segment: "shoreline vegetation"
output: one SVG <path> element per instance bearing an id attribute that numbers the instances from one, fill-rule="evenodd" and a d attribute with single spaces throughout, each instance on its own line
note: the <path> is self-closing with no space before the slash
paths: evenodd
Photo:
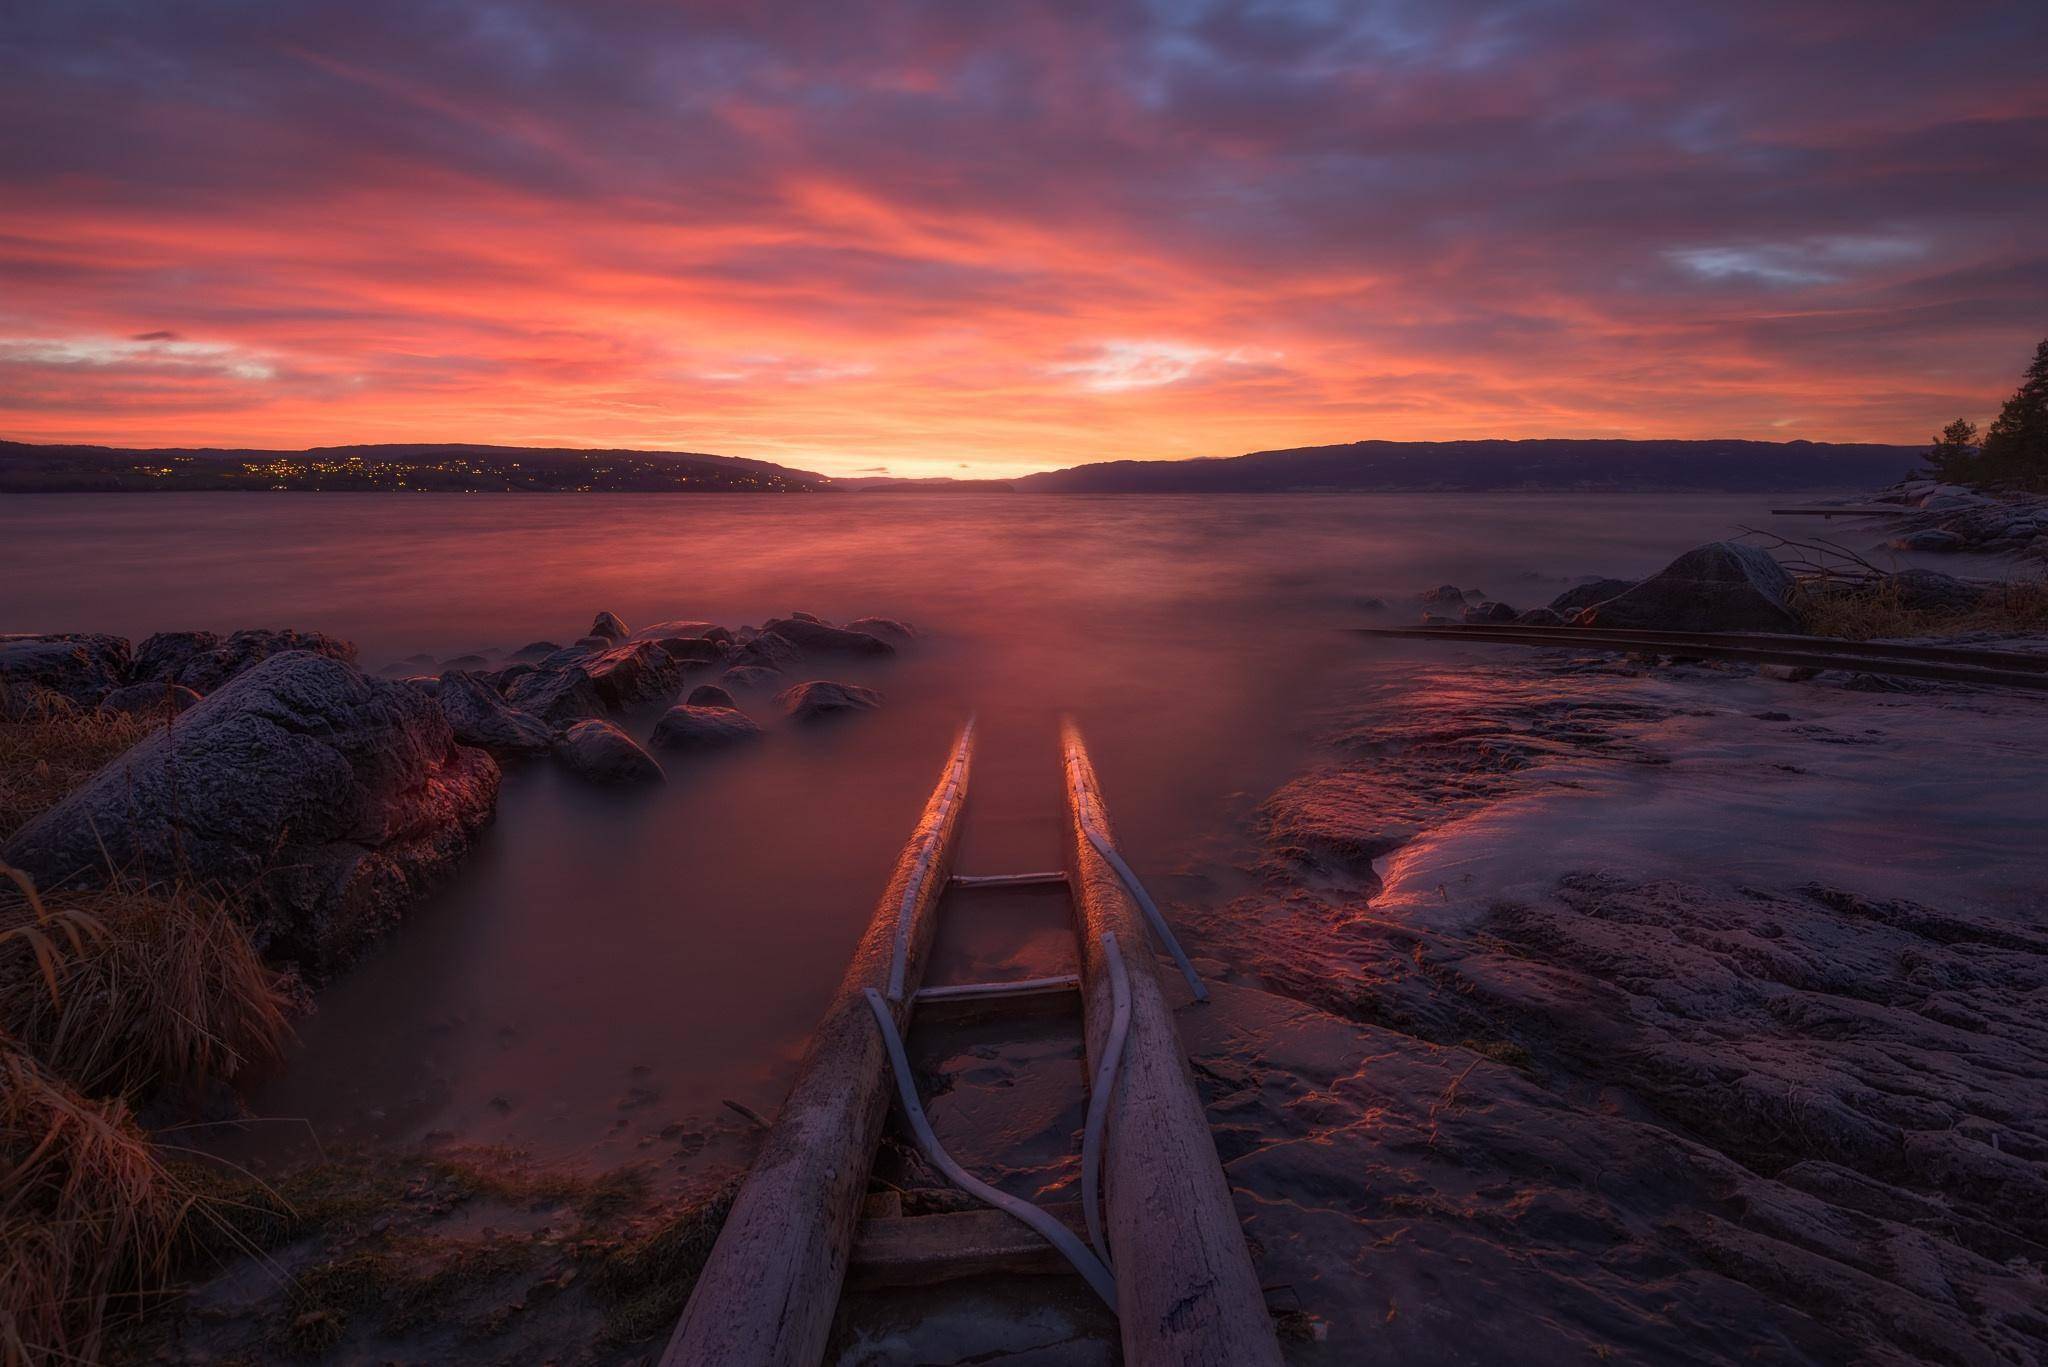
<path id="1" fill-rule="evenodd" d="M 679 619 L 638 629 L 603 611 L 579 641 L 362 674 L 353 644 L 312 631 L 162 632 L 137 645 L 108 635 L 0 636 L 0 1209 L 0 1361 L 11 1367 L 108 1358 L 180 1284 L 293 1243 L 293 1270 L 263 1300 L 264 1343 L 290 1356 L 317 1355 L 349 1333 L 351 1316 L 401 1334 L 453 1313 L 450 1303 L 531 1274 L 560 1292 L 602 1340 L 648 1338 L 673 1321 L 730 1194 L 710 1184 L 661 1191 L 632 1171 L 595 1175 L 452 1145 L 328 1158 L 267 1182 L 184 1149 L 182 1130 L 240 1118 L 234 1083 L 250 1069 L 277 1065 L 312 994 L 458 865 L 495 808 L 501 767 L 550 760 L 592 784 L 633 785 L 663 779 L 663 765 L 609 719 L 665 705 L 649 744 L 671 766 L 763 733 L 737 700 L 774 693 L 790 728 L 812 728 L 883 704 L 877 690 L 802 674 L 837 660 L 888 660 L 918 635 L 903 623 L 870 617 L 838 627 L 806 613 L 737 628 Z M 441 1227 L 464 1204 L 498 1203 L 514 1236 L 455 1238 Z M 698 1149 L 731 1135 L 679 1135 Z M 693 673 L 721 672 L 680 698 Z"/>
<path id="2" fill-rule="evenodd" d="M 671 763 L 760 734 L 737 699 L 777 694 L 790 727 L 881 705 L 875 690 L 818 678 L 788 686 L 816 661 L 889 658 L 917 640 L 912 628 L 873 617 L 837 626 L 803 612 L 738 629 L 678 620 L 635 630 L 606 611 L 577 642 L 361 672 L 351 644 L 313 632 L 166 632 L 139 644 L 91 635 L 0 638 L 0 1085 L 0 1171 L 0 1360 L 17 1363 L 249 1353 L 314 1359 L 344 1343 L 478 1344 L 540 1360 L 578 1342 L 627 1361 L 671 1326 L 721 1222 L 753 1131 L 740 1121 L 682 1137 L 714 1160 L 662 1185 L 638 1169 L 589 1174 L 459 1145 L 331 1155 L 263 1181 L 184 1151 L 178 1134 L 193 1115 L 236 1117 L 235 1076 L 284 1052 L 295 1013 L 432 883 L 451 874 L 495 806 L 500 768 L 548 758 L 595 782 L 659 781 L 662 763 L 607 718 L 665 705 L 648 746 Z M 1423 834 L 1513 793 L 1558 757 L 1651 762 L 1631 726 L 1693 715 L 1669 700 L 1602 702 L 1608 690 L 1816 684 L 1831 698 L 1975 695 L 1663 659 L 1462 667 L 1548 697 L 1471 751 L 1458 717 L 1407 736 L 1352 735 L 1336 767 L 1289 783 L 1262 816 L 1294 916 L 1348 879 L 1378 895 L 1377 859 L 1424 848 Z M 1447 585 L 1420 595 L 1425 619 L 2002 639 L 2048 633 L 2048 586 L 1881 570 L 1832 543 L 1788 544 L 1798 576 L 1750 541 L 1697 547 L 1644 581 L 1590 580 L 1527 612 Z M 1351 988 L 1356 962 L 1311 985 L 1315 964 L 1261 958 L 1259 922 L 1221 926 L 1213 909 L 1186 909 L 1261 987 L 1225 990 L 1277 1059 L 1327 1025 L 1286 1013 L 1329 1010 L 1419 1076 L 1449 1083 L 1416 1125 L 1456 1149 L 1475 1111 L 1537 1107 L 1543 1078 L 1592 1066 L 1559 1045 L 1561 998 L 1503 1006 L 1502 970 L 1455 937 L 1416 938 L 1413 971 Z M 324 899 L 302 865 L 330 843 L 288 763 L 268 788 L 259 731 L 308 725 L 377 788 L 333 798 L 386 811 L 387 845 L 350 854 L 381 892 Z M 1853 1099 L 1755 1095 L 1714 1140 L 1715 1084 L 1692 1075 L 1672 1112 L 1730 1156 L 1699 1180 L 1719 1191 L 1763 1180 L 1730 1167 L 1768 1130 L 1771 1170 L 1822 1156 L 1862 1173 L 1862 1151 L 1801 1128 L 1856 1123 Z M 1294 1123 L 1245 1092 L 1248 1064 L 1214 1044 L 1198 1066 L 1234 1110 L 1224 1155 L 1238 1184 L 1334 1180 L 1288 1172 L 1283 1145 L 1245 1144 Z M 1843 1295 L 1840 1277 L 1810 1268 L 1777 1285 L 1757 1248 L 1700 1223 L 1688 1254 L 1790 1301 Z M 2016 537 L 2018 503 L 1924 482 L 1887 491 L 1905 518 L 1997 518 L 1999 544 L 2017 558 L 2038 542 Z M 1596 921 L 1664 914 L 1656 886 L 1578 880 L 1559 896 Z M 185 818 L 231 787 L 256 824 L 229 839 Z M 1849 920 L 1923 922 L 1832 889 L 1814 895 Z M 1932 1257 L 2004 1295 L 2026 1269 L 1986 1273 L 1942 1245 Z M 1487 944 L 1523 938 L 1522 959 L 1558 946 L 1498 911 Z M 1959 1193 L 1976 1221 L 1999 1222 L 1981 1193 L 2028 1181 L 2005 1173 Z M 1327 1237 L 1280 1230 L 1271 1255 L 1282 1262 Z M 1931 1310 L 1914 1331 L 1953 1345 L 1958 1331 Z M 1447 1005 L 1437 990 L 1462 973 L 1483 991 Z M 1284 1067 L 1345 1072 L 1356 1060 L 1315 1056 Z M 1646 1140 L 1601 1160 L 1637 1173 Z M 1303 1325 L 1350 1313 L 1323 1305 L 1287 1312 Z M 1574 1115 L 1593 1144 L 1620 1144 L 1600 1121 Z M 1977 1240 L 1985 1249 L 2029 1249 L 2024 1232 Z M 1496 1134 L 1488 1162 L 1513 1167 L 1518 1149 Z M 1885 1210 L 1920 1197 L 1893 1173 Z M 1358 949 L 1367 957 L 1397 952 L 1405 931 Z M 1669 1078 L 1618 1078 L 1651 1100 Z M 1792 921 L 1792 903 L 1766 900 L 1773 925 Z M 1567 1175 L 1546 1200 L 1581 1202 Z M 1377 902 L 1346 936 L 1393 913 Z M 1866 1326 L 1825 1342 L 1876 1343 Z M 1951 1016 L 1992 1009 L 1974 996 Z"/>

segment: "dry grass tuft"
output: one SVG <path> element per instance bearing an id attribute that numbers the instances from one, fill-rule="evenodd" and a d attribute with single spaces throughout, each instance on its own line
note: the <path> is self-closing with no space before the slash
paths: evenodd
<path id="1" fill-rule="evenodd" d="M 1802 586 L 1793 603 L 1806 630 L 1817 635 L 1853 640 L 2048 631 L 2048 581 L 2011 582 L 1996 586 L 1971 608 L 1946 611 L 1909 606 L 1900 585 L 1887 578 L 1862 586 L 1832 585 Z"/>
<path id="2" fill-rule="evenodd" d="M 198 1199 L 164 1167 L 120 1100 L 88 1100 L 34 1060 L 16 1042 L 0 1034 L 0 1361 L 9 1367 L 96 1360 L 109 1316 L 130 1310 L 166 1286 L 186 1223 L 199 1207 Z"/>
<path id="3" fill-rule="evenodd" d="M 81 707 L 44 689 L 10 691 L 0 684 L 0 840 L 7 837 L 83 783 L 106 764 L 163 723 L 161 719 Z"/>
<path id="4" fill-rule="evenodd" d="M 17 886 L 0 885 L 0 1026 L 61 1077 L 88 1094 L 134 1096 L 164 1088 L 193 1091 L 228 1080 L 251 1063 L 275 1061 L 289 1036 L 292 999 L 282 979 L 263 963 L 232 909 L 216 898 L 184 886 L 148 887 L 118 877 L 107 887 L 39 896 L 16 874 Z"/>

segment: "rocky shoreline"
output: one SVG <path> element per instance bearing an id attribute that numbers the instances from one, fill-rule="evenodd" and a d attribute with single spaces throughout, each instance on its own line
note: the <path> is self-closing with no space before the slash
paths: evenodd
<path id="1" fill-rule="evenodd" d="M 545 755 L 590 782 L 627 785 L 661 781 L 663 764 L 620 725 L 621 718 L 663 708 L 648 743 L 672 762 L 692 752 L 744 743 L 762 732 L 733 695 L 766 696 L 795 724 L 880 706 L 876 690 L 800 672 L 839 660 L 891 658 L 917 634 L 902 623 L 871 617 L 840 628 L 804 612 L 735 630 L 704 621 L 666 621 L 634 631 L 611 612 L 599 612 L 589 633 L 567 647 L 541 641 L 514 652 L 458 656 L 430 675 L 417 658 L 364 675 L 354 645 L 318 631 L 161 632 L 139 643 L 92 633 L 0 637 L 0 688 L 15 718 L 56 707 L 151 715 L 163 723 L 88 781 L 7 837 L 0 856 L 48 890 L 93 886 L 117 875 L 146 882 L 175 879 L 229 892 L 248 905 L 253 938 L 268 958 L 315 981 L 343 967 L 458 864 L 494 813 L 502 766 Z M 720 679 L 679 698 L 689 678 L 716 670 Z"/>

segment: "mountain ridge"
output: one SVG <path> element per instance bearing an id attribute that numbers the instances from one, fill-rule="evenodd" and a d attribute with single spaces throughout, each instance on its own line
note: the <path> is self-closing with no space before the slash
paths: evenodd
<path id="1" fill-rule="evenodd" d="M 1428 442 L 1364 441 L 1175 460 L 1111 460 L 1004 479 L 833 477 L 757 459 L 698 452 L 448 443 L 355 444 L 288 450 L 253 448 L 138 448 L 0 441 L 0 492 L 228 491 L 587 492 L 948 492 L 1103 493 L 1462 492 L 1526 490 L 1752 492 L 1881 486 L 1893 482 L 1924 457 L 1923 447 L 1874 443 L 1768 442 L 1740 439 L 1654 440 L 1537 438 Z"/>

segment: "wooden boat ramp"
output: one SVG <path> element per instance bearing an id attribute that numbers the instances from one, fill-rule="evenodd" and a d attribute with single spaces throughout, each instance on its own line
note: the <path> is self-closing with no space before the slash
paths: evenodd
<path id="1" fill-rule="evenodd" d="M 665 1367 L 815 1367 L 827 1353 L 842 1292 L 852 1287 L 931 1287 L 955 1278 L 1011 1278 L 1008 1295 L 1047 1295 L 1047 1272 L 1070 1272 L 1113 1314 L 1123 1363 L 1143 1367 L 1279 1367 L 1278 1345 L 1175 1023 L 1163 972 L 1184 978 L 1198 1001 L 1207 994 L 1137 876 L 1118 851 L 1106 802 L 1080 734 L 1069 720 L 1062 732 L 1065 867 L 1059 871 L 954 875 L 952 867 L 967 804 L 974 751 L 974 723 L 962 730 L 745 1181 L 662 1359 Z M 1078 1007 L 1085 1050 L 1086 1123 L 1080 1138 L 1080 1202 L 1042 1209 L 987 1185 L 952 1161 L 926 1120 L 903 1041 L 909 1030 L 947 1030 L 967 1014 L 1001 1023 Z M 1063 890 L 1071 898 L 1076 972 L 1025 981 L 923 985 L 936 925 L 951 891 L 1025 887 Z M 875 1212 L 869 1179 L 887 1125 L 911 1135 L 928 1165 L 989 1207 L 920 1215 Z"/>

